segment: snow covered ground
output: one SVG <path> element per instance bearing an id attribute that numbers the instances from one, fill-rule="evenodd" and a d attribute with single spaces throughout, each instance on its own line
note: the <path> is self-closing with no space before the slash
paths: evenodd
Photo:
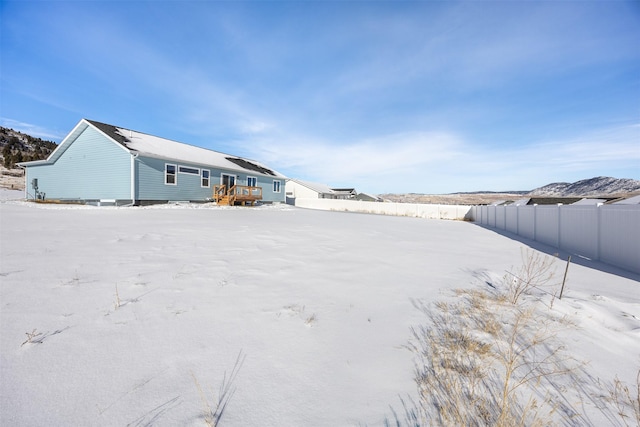
<path id="1" fill-rule="evenodd" d="M 37 205 L 16 200 L 24 193 L 0 191 L 0 377 L 0 425 L 161 425 L 204 425 L 198 382 L 210 403 L 240 353 L 246 356 L 233 385 L 237 388 L 223 417 L 223 426 L 319 426 L 382 425 L 391 408 L 401 409 L 399 397 L 416 396 L 412 353 L 406 348 L 411 328 L 426 321 L 412 301 L 430 302 L 450 297 L 453 289 L 485 286 L 486 277 L 502 277 L 505 271 L 520 264 L 522 243 L 470 223 L 304 210 L 286 206 L 236 208 L 195 205 L 125 208 Z M 569 317 L 574 326 L 562 336 L 572 355 L 586 362 L 591 377 L 607 382 L 616 376 L 632 385 L 640 365 L 640 277 L 612 274 L 585 263 L 571 265 L 564 300 L 555 302 L 554 310 Z M 588 402 L 579 406 L 593 425 L 613 423 Z M 558 261 L 558 277 L 562 276 L 565 263 Z"/>

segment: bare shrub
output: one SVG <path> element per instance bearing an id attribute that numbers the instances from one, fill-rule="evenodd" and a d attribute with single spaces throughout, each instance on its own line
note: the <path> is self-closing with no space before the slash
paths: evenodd
<path id="1" fill-rule="evenodd" d="M 535 289 L 548 293 L 550 293 L 544 289 L 555 276 L 555 270 L 554 259 L 539 252 L 528 249 L 521 249 L 521 254 L 522 264 L 516 272 L 508 272 L 504 277 L 504 282 L 508 300 L 513 304 L 517 304 L 523 294 L 529 294 Z"/>
<path id="2" fill-rule="evenodd" d="M 215 394 L 211 405 L 195 375 L 192 372 L 192 376 L 201 398 L 203 407 L 203 415 L 205 423 L 210 427 L 218 426 L 232 397 L 235 393 L 236 389 L 233 385 L 242 366 L 246 357 L 241 350 L 237 357 L 233 369 L 227 378 L 226 371 L 220 386 L 217 396 L 216 398 Z"/>
<path id="3" fill-rule="evenodd" d="M 554 377 L 571 373 L 572 360 L 563 354 L 563 346 L 558 343 L 552 321 L 539 315 L 535 311 L 501 301 L 486 291 L 470 290 L 457 290 L 458 301 L 452 302 L 438 302 L 431 306 L 414 303 L 428 318 L 428 324 L 413 329 L 409 346 L 417 356 L 415 374 L 419 397 L 416 407 L 408 411 L 405 406 L 406 420 L 413 420 L 410 425 L 473 426 L 512 426 L 516 425 L 539 426 L 552 425 L 558 404 L 544 387 L 554 388 Z M 565 408 L 564 413 L 574 413 Z"/>

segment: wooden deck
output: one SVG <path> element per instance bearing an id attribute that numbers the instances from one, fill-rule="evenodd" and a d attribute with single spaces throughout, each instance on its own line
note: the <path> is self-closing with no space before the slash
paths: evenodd
<path id="1" fill-rule="evenodd" d="M 219 184 L 221 185 L 214 185 L 213 196 L 213 200 L 219 205 L 233 206 L 240 205 L 244 206 L 247 205 L 253 206 L 257 201 L 262 200 L 262 187 L 255 187 L 235 185 L 228 189 L 226 185 Z"/>

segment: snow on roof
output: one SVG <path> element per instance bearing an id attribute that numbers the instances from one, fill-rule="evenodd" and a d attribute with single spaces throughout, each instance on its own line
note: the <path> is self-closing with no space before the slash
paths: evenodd
<path id="1" fill-rule="evenodd" d="M 640 204 L 640 195 L 638 195 L 636 196 L 631 197 L 615 202 L 613 203 L 615 204 L 633 205 Z"/>
<path id="2" fill-rule="evenodd" d="M 517 200 L 512 203 L 512 206 L 523 206 L 527 205 L 530 200 L 530 198 L 523 198 Z"/>
<path id="3" fill-rule="evenodd" d="M 329 187 L 327 185 L 309 182 L 296 179 L 290 179 L 290 181 L 306 187 L 318 193 L 327 194 L 334 194 L 334 190 L 333 190 Z"/>
<path id="4" fill-rule="evenodd" d="M 256 161 L 230 155 L 215 151 L 143 133 L 98 122 L 86 120 L 91 124 L 111 138 L 129 150 L 136 152 L 143 156 L 154 157 L 173 161 L 239 171 L 247 173 L 257 173 L 274 177 L 285 178 L 282 174 L 270 169 Z"/>
<path id="5" fill-rule="evenodd" d="M 572 204 L 573 205 L 594 205 L 603 204 L 608 200 L 604 199 L 603 199 L 584 198 Z"/>

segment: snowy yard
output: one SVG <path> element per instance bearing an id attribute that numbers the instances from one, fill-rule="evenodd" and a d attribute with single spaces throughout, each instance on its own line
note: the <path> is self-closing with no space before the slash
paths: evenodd
<path id="1" fill-rule="evenodd" d="M 222 426 L 319 426 L 382 425 L 391 414 L 390 406 L 401 412 L 400 397 L 416 397 L 413 353 L 406 348 L 412 327 L 425 323 L 425 315 L 415 307 L 415 301 L 429 303 L 451 297 L 454 289 L 484 287 L 488 278 L 500 278 L 510 269 L 520 264 L 522 243 L 470 223 L 304 210 L 285 206 L 229 208 L 210 206 L 162 206 L 146 208 L 71 207 L 0 201 L 1 238 L 0 271 L 0 425 L 161 425 L 204 425 L 202 401 L 196 379 L 211 402 L 240 352 L 246 357 L 234 384 L 236 390 L 223 417 Z M 636 275 L 613 275 L 584 263 L 571 265 L 564 297 L 552 309 L 568 317 L 573 325 L 561 338 L 575 358 L 589 363 L 586 369 L 592 377 L 608 383 L 617 376 L 631 386 L 640 367 L 640 284 Z M 605 425 L 615 423 L 589 401 L 573 402 L 582 412 L 581 424 Z M 565 262 L 557 260 L 557 280 L 561 280 Z"/>

